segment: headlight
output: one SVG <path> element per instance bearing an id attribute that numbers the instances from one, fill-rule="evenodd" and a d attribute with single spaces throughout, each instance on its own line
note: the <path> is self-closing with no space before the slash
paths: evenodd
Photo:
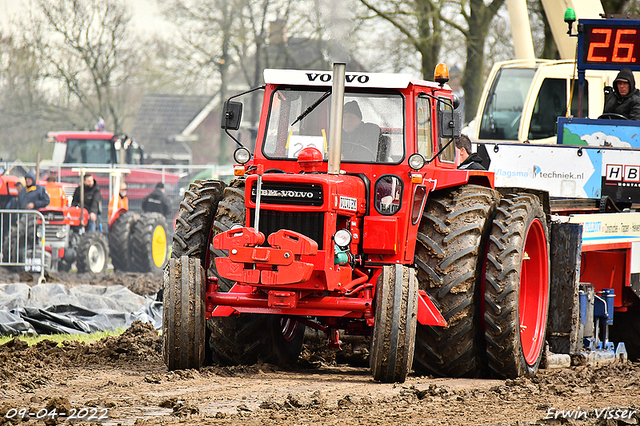
<path id="1" fill-rule="evenodd" d="M 414 153 L 409 157 L 408 162 L 410 167 L 415 170 L 420 170 L 425 164 L 425 159 L 422 155 L 418 153 Z"/>
<path id="2" fill-rule="evenodd" d="M 340 247 L 346 247 L 350 244 L 352 240 L 352 236 L 349 231 L 345 229 L 340 229 L 342 230 L 337 231 L 334 236 L 334 242 Z"/>
<path id="3" fill-rule="evenodd" d="M 56 232 L 56 237 L 60 239 L 64 238 L 66 234 L 66 233 L 65 229 L 61 229 Z"/>
<path id="4" fill-rule="evenodd" d="M 251 158 L 251 154 L 248 149 L 247 149 L 243 147 L 242 148 L 238 148 L 234 153 L 234 157 L 235 161 L 239 164 L 246 164 Z"/>

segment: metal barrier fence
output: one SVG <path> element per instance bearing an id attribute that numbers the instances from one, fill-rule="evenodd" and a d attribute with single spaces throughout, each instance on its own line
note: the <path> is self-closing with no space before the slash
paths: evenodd
<path id="1" fill-rule="evenodd" d="M 0 210 L 0 266 L 7 267 L 19 267 L 28 272 L 40 272 L 38 283 L 45 281 L 44 274 L 46 265 L 45 260 L 45 229 L 46 225 L 44 217 L 40 212 L 32 210 Z"/>

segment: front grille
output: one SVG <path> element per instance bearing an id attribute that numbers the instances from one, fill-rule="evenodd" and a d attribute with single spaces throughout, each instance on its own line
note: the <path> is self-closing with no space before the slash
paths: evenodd
<path id="1" fill-rule="evenodd" d="M 304 235 L 312 239 L 317 242 L 319 251 L 323 249 L 324 221 L 324 213 L 320 212 L 294 212 L 272 211 L 261 209 L 260 214 L 259 230 L 267 237 L 271 234 L 281 229 L 286 229 L 294 231 Z M 251 225 L 255 224 L 255 210 L 251 209 L 250 214 Z"/>
<path id="2" fill-rule="evenodd" d="M 47 245 L 49 245 L 56 242 L 65 243 L 69 236 L 70 229 L 69 225 L 52 225 L 48 224 L 45 228 L 45 238 Z"/>

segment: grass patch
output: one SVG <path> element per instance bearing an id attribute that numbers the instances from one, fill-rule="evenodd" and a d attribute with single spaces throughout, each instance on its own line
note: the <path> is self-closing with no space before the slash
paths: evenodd
<path id="1" fill-rule="evenodd" d="M 60 345 L 64 340 L 87 342 L 96 341 L 111 336 L 117 336 L 122 334 L 125 330 L 120 328 L 113 331 L 105 331 L 88 334 L 60 334 L 50 335 L 28 336 L 17 336 L 21 340 L 27 342 L 29 346 L 33 345 L 43 340 L 50 340 L 56 342 Z M 0 345 L 2 345 L 13 339 L 13 336 L 0 336 Z"/>

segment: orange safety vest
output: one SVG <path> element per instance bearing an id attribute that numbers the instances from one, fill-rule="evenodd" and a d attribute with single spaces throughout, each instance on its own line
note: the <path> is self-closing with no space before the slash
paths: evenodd
<path id="1" fill-rule="evenodd" d="M 56 183 L 48 182 L 45 187 L 50 199 L 49 205 L 46 207 L 54 207 L 59 208 L 63 207 L 68 206 L 68 200 L 63 188 Z"/>
<path id="2" fill-rule="evenodd" d="M 108 217 L 110 222 L 112 215 L 123 209 L 128 211 L 129 207 L 128 206 L 128 197 L 121 198 L 119 194 L 111 199 L 108 205 Z"/>

